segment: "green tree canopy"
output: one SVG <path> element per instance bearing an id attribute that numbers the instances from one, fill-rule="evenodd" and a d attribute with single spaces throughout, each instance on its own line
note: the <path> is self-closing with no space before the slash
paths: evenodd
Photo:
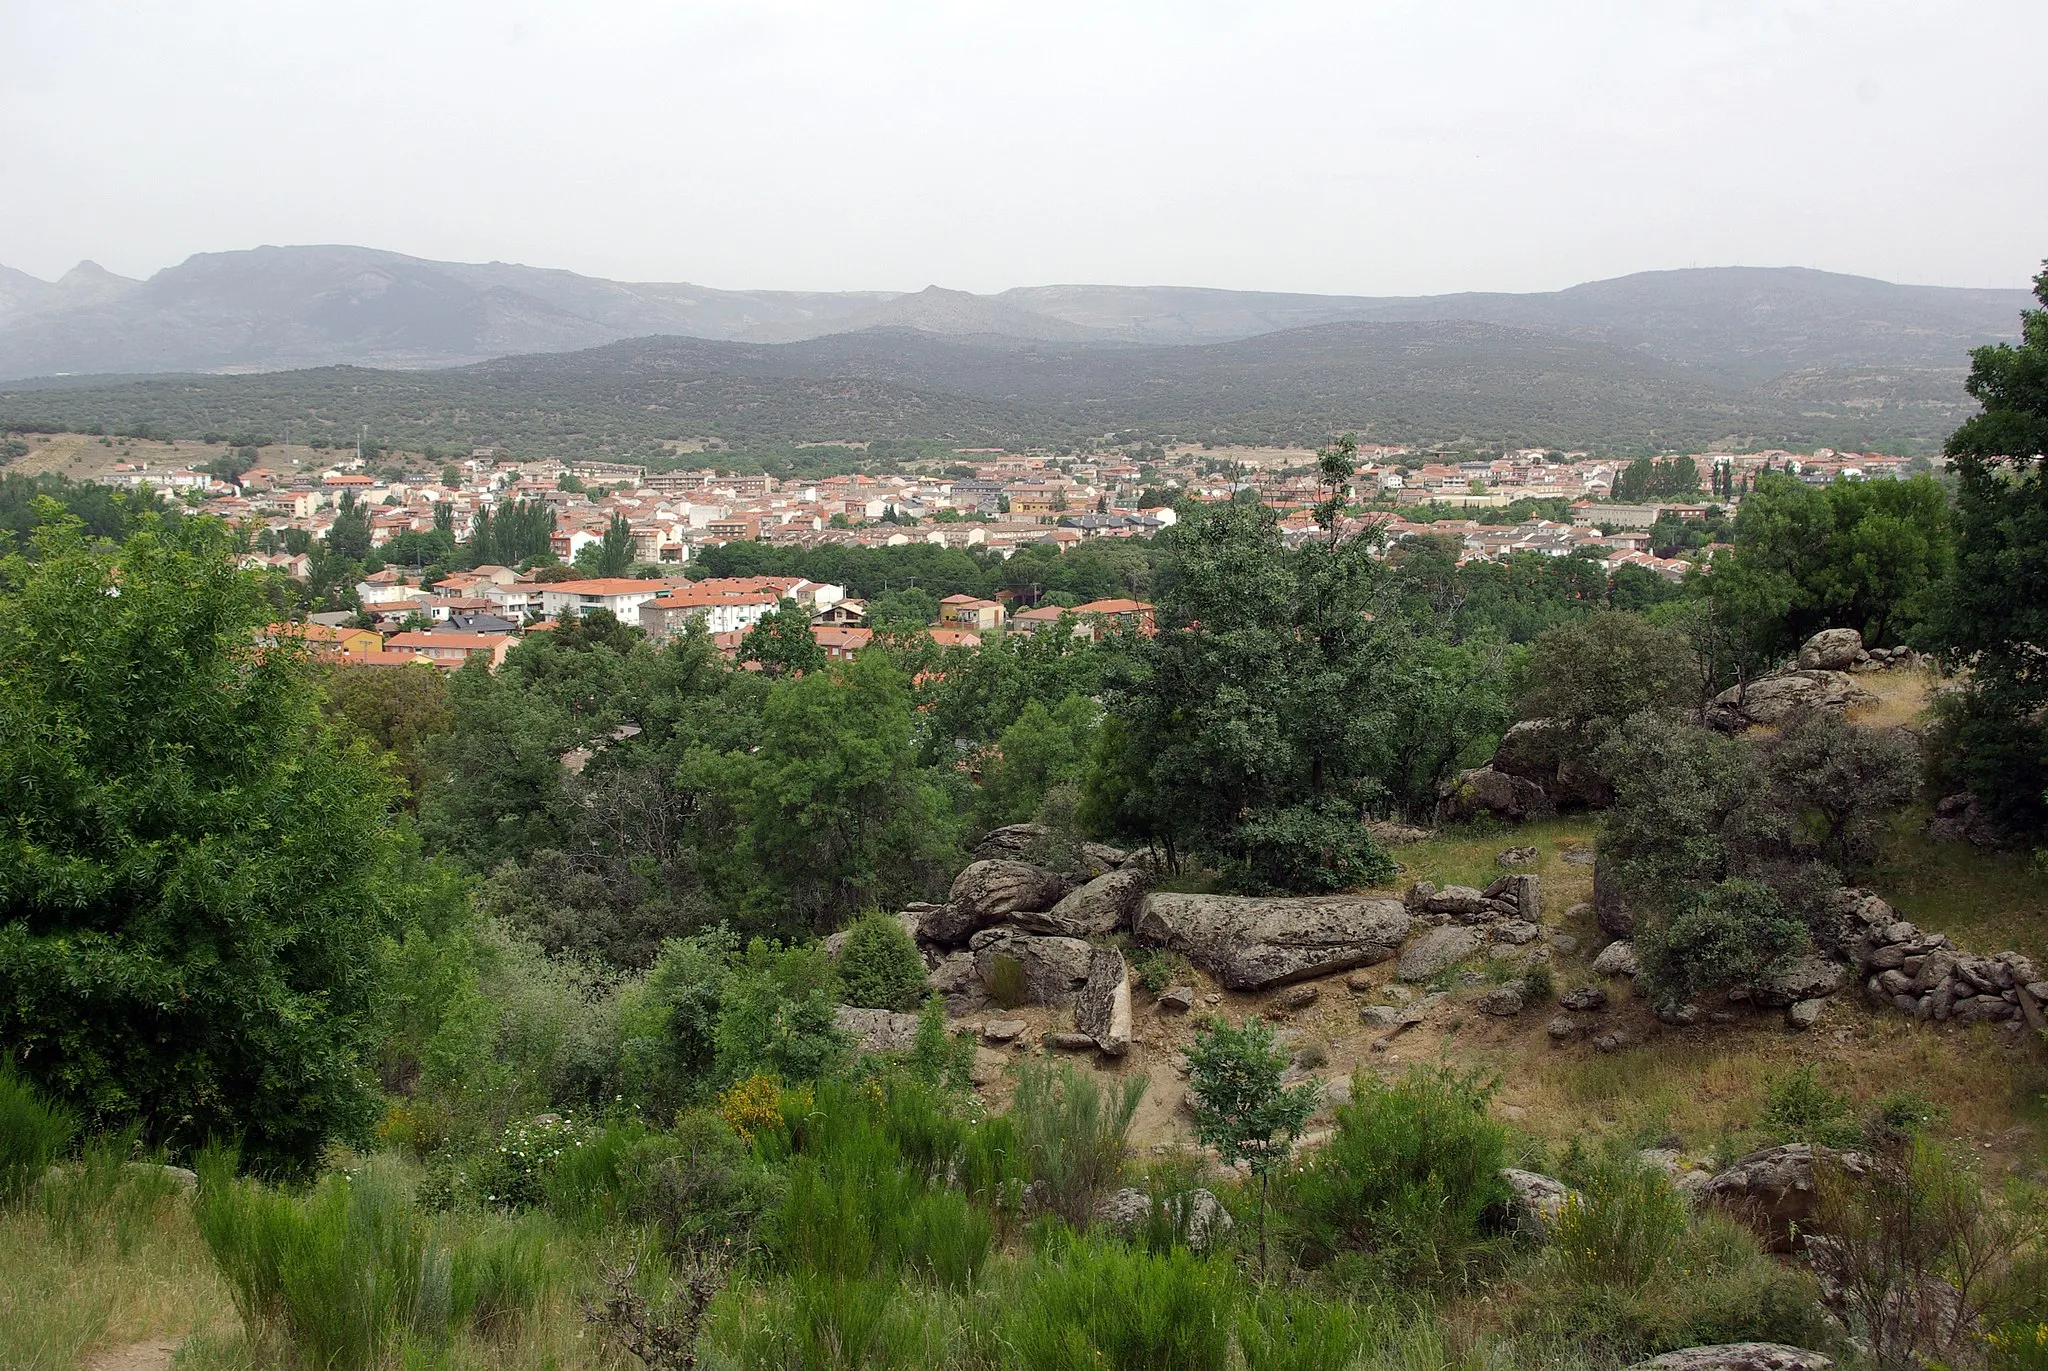
<path id="1" fill-rule="evenodd" d="M 254 577 L 235 571 L 227 533 L 211 520 L 141 527 L 117 551 L 88 541 L 75 523 L 52 524 L 37 535 L 36 560 L 10 559 L 0 610 L 0 1037 L 19 1070 L 105 1125 L 136 1121 L 150 1140 L 177 1148 L 238 1136 L 251 1157 L 277 1165 L 310 1165 L 328 1139 L 368 1124 L 375 1097 L 359 1065 L 377 938 L 396 922 L 393 839 L 384 821 L 392 787 L 367 748 L 342 744 L 323 718 L 309 664 L 290 649 L 257 649 L 254 632 L 270 615 Z"/>
<path id="2" fill-rule="evenodd" d="M 1391 876 L 1392 864 L 1363 831 L 1363 819 L 1390 794 L 1392 690 L 1400 661 L 1414 641 L 1389 595 L 1380 595 L 1384 569 L 1365 540 L 1311 541 L 1294 550 L 1283 548 L 1275 516 L 1262 505 L 1233 503 L 1201 512 L 1170 531 L 1168 554 L 1160 569 L 1159 633 L 1127 644 L 1109 679 L 1106 698 L 1120 726 L 1108 733 L 1100 764 L 1122 779 L 1095 778 L 1086 814 L 1130 837 L 1203 853 L 1247 887 L 1338 889 Z"/>
<path id="3" fill-rule="evenodd" d="M 1954 570 L 1942 585 L 1934 634 L 1954 662 L 1974 665 L 1969 693 L 1952 706 L 1943 735 L 1944 771 L 1983 799 L 2007 826 L 2022 833 L 2048 833 L 2048 729 L 2042 715 L 2048 703 L 2048 674 L 2040 665 L 2048 640 L 2048 443 L 2048 265 L 2034 282 L 2041 308 L 2024 313 L 2022 343 L 1975 349 L 1967 388 L 1984 410 L 1958 428 L 1947 444 L 1956 478 L 1956 546 Z"/>

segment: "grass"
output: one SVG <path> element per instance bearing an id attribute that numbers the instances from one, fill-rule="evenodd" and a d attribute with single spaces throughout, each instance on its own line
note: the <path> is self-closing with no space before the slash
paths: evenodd
<path id="1" fill-rule="evenodd" d="M 149 1171 L 126 1169 L 114 1153 L 111 1166 L 88 1153 L 84 1166 L 47 1180 L 31 1202 L 0 1213 L 0 1365 L 15 1371 L 72 1371 L 93 1351 L 159 1337 L 181 1339 L 195 1332 L 226 1332 L 234 1320 L 228 1292 L 208 1256 L 182 1191 Z"/>
<path id="2" fill-rule="evenodd" d="M 1557 925 L 1571 905 L 1591 901 L 1592 865 L 1565 861 L 1566 853 L 1592 850 L 1598 831 L 1597 815 L 1577 815 L 1567 818 L 1515 826 L 1476 825 L 1445 828 L 1436 839 L 1392 849 L 1401 871 L 1390 893 L 1398 894 L 1417 881 L 1430 881 L 1440 887 L 1455 884 L 1482 888 L 1504 873 L 1534 873 L 1540 878 L 1546 923 Z M 1516 846 L 1535 846 L 1539 854 L 1535 864 L 1504 868 L 1495 861 L 1499 853 Z"/>
<path id="3" fill-rule="evenodd" d="M 1949 934 L 1966 950 L 1985 955 L 2012 948 L 2025 953 L 2048 968 L 2048 884 L 2026 853 L 1993 853 L 1963 843 L 1937 842 L 1919 831 L 1927 813 L 1923 810 L 1904 815 L 1887 838 L 1877 866 L 1864 881 L 1908 919 L 1924 928 Z"/>

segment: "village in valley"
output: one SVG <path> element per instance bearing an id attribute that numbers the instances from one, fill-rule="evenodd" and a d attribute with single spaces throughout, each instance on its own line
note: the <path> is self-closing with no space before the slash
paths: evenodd
<path id="1" fill-rule="evenodd" d="M 28 435 L 26 470 L 44 446 L 104 486 L 150 491 L 247 532 L 243 565 L 305 583 L 344 510 L 359 510 L 369 529 L 365 575 L 339 592 L 345 608 L 311 607 L 297 631 L 322 655 L 358 665 L 457 667 L 481 655 L 495 668 L 522 633 L 602 610 L 661 645 L 698 624 L 730 660 L 751 628 L 789 599 L 811 612 L 811 631 L 827 660 L 846 660 L 872 639 L 866 604 L 846 587 L 788 575 L 710 576 L 701 565 L 705 550 L 737 542 L 792 549 L 942 547 L 1008 558 L 1024 547 L 1066 551 L 1092 539 L 1144 539 L 1177 522 L 1176 505 L 1255 500 L 1275 510 L 1288 543 L 1318 535 L 1316 453 L 1306 449 L 1140 444 L 1069 454 L 968 449 L 885 473 L 783 478 L 711 464 L 651 466 L 605 458 L 528 460 L 499 446 L 476 446 L 463 456 L 270 445 L 241 447 L 243 461 L 220 461 L 236 440 L 175 444 Z M 1808 482 L 1898 479 L 1929 467 L 1929 459 L 1831 451 L 1686 454 L 1634 460 L 1534 449 L 1481 458 L 1388 445 L 1360 445 L 1339 533 L 1377 532 L 1384 553 L 1415 537 L 1447 540 L 1460 564 L 1527 554 L 1590 559 L 1605 577 L 1631 567 L 1676 584 L 1722 546 L 1741 496 L 1766 472 Z M 1089 636 L 1120 627 L 1152 632 L 1151 605 L 1125 596 L 1090 600 L 1028 589 L 942 596 L 926 630 L 936 646 L 976 648 L 990 635 L 1067 625 Z M 455 571 L 419 551 L 418 538 L 440 528 L 462 543 L 505 507 L 544 512 L 546 545 L 512 565 L 487 563 Z"/>

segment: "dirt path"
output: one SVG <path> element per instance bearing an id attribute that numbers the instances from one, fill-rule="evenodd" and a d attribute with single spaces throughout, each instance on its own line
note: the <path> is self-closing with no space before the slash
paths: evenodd
<path id="1" fill-rule="evenodd" d="M 88 1357 L 82 1371 L 170 1371 L 179 1343 L 175 1339 L 157 1338 L 116 1348 L 107 1349 Z"/>

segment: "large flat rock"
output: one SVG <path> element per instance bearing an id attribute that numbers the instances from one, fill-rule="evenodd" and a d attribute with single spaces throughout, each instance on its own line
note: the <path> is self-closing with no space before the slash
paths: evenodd
<path id="1" fill-rule="evenodd" d="M 1257 990 L 1387 960 L 1396 955 L 1412 924 L 1400 900 L 1349 896 L 1305 897 L 1244 897 L 1154 892 L 1138 903 L 1133 926 L 1138 939 L 1183 954 L 1231 990 Z"/>

